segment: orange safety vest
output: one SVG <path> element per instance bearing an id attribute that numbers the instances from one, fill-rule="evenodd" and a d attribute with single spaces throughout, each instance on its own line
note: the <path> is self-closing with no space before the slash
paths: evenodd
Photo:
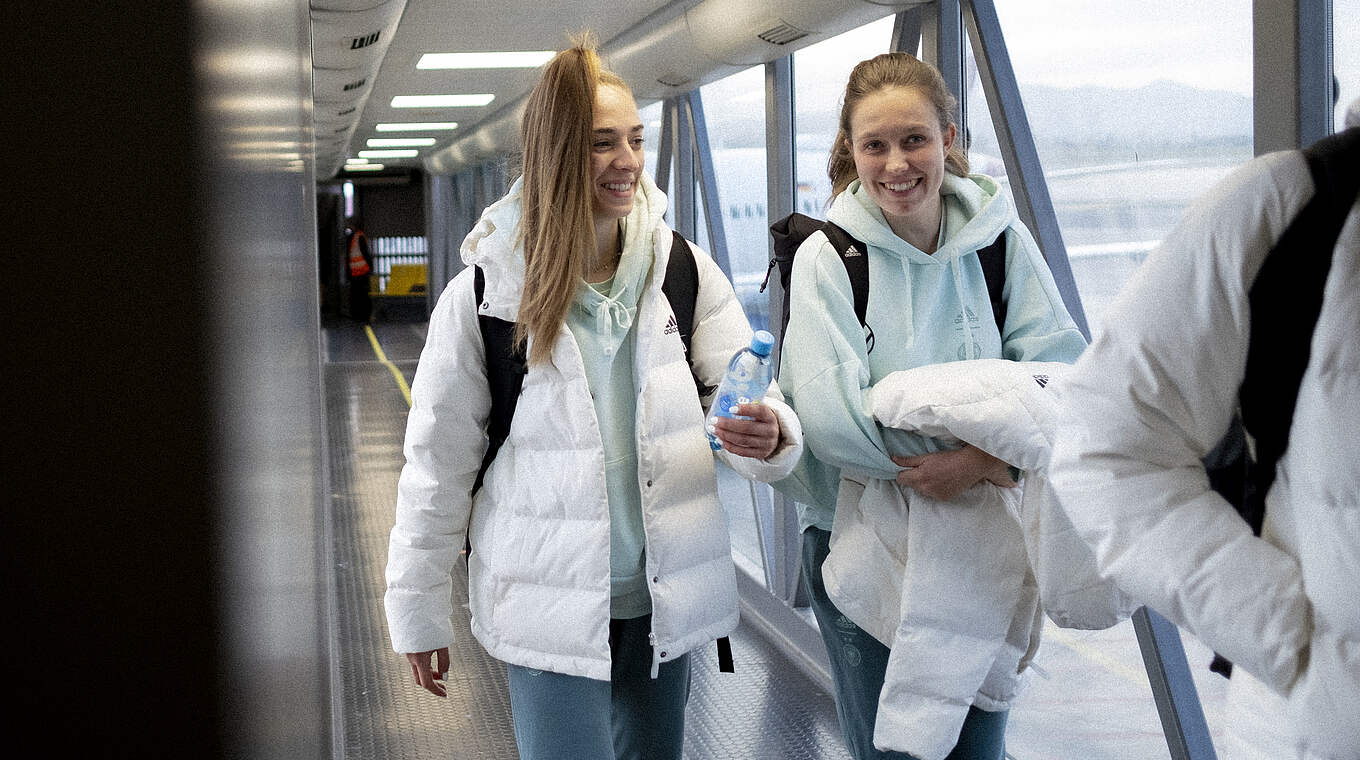
<path id="1" fill-rule="evenodd" d="M 360 244 L 360 240 L 363 236 L 362 231 L 356 229 L 350 240 L 348 261 L 350 277 L 357 277 L 369 274 L 372 269 L 363 255 Z"/>

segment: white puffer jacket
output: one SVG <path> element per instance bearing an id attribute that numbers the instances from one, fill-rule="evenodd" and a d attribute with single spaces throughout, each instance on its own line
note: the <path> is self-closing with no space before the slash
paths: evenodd
<path id="1" fill-rule="evenodd" d="M 468 566 L 472 632 L 492 656 L 513 664 L 604 680 L 610 679 L 610 534 L 603 447 L 579 349 L 565 324 L 558 333 L 549 366 L 532 366 L 526 377 L 511 429 L 474 500 L 468 496 L 487 444 L 486 427 L 490 403 L 478 313 L 515 321 L 524 277 L 522 249 L 515 246 L 521 198 L 518 182 L 505 197 L 488 208 L 462 246 L 464 261 L 485 270 L 484 303 L 475 303 L 471 265 L 452 280 L 433 313 L 415 381 L 405 443 L 406 464 L 400 477 L 396 521 L 390 539 L 385 603 L 393 648 L 399 652 L 425 652 L 451 644 L 451 570 L 467 535 L 473 547 Z M 716 492 L 714 457 L 705 437 L 703 413 L 670 309 L 661 287 L 673 238 L 663 220 L 665 197 L 644 174 L 640 198 L 626 224 L 629 234 L 650 234 L 655 262 L 641 296 L 634 325 L 638 469 L 652 606 L 653 668 L 733 630 L 739 617 L 727 522 Z M 691 349 L 694 368 L 706 384 L 717 386 L 734 352 L 748 345 L 752 332 L 728 280 L 710 258 L 693 247 L 699 278 Z M 765 400 L 779 418 L 784 443 L 766 462 L 720 454 L 739 474 L 767 482 L 787 475 L 802 452 L 801 427 L 774 385 Z"/>
<path id="2" fill-rule="evenodd" d="M 1199 201 L 1127 285 L 1106 317 L 1107 327 L 1069 375 L 1049 473 L 1063 506 L 1096 553 L 1101 567 L 1135 598 L 1175 621 L 1236 664 L 1229 687 L 1230 714 L 1226 733 L 1234 756 L 1355 760 L 1360 754 L 1360 391 L 1360 201 L 1353 205 L 1336 245 L 1306 372 L 1300 387 L 1288 445 L 1268 495 L 1260 538 L 1209 485 L 1200 461 L 1227 428 L 1243 377 L 1251 320 L 1287 316 L 1288 302 L 1272 314 L 1250 310 L 1247 295 L 1267 254 L 1315 191 L 1307 166 L 1299 152 L 1267 154 L 1244 165 Z"/>

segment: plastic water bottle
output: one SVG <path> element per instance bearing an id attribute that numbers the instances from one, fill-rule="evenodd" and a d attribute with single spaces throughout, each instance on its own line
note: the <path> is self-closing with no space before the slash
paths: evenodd
<path id="1" fill-rule="evenodd" d="M 774 343 L 774 337 L 767 331 L 759 330 L 753 336 L 749 347 L 739 351 L 733 356 L 728 369 L 716 392 L 710 415 L 707 421 L 706 432 L 711 448 L 716 451 L 722 448 L 721 442 L 713 433 L 713 426 L 719 417 L 726 417 L 747 420 L 752 418 L 739 416 L 735 413 L 737 405 L 747 403 L 760 403 L 765 395 L 773 375 L 770 353 Z"/>

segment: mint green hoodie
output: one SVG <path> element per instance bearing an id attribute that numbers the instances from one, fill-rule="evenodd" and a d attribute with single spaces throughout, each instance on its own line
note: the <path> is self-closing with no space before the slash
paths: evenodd
<path id="1" fill-rule="evenodd" d="M 794 261 L 790 295 L 790 318 L 782 349 L 780 383 L 803 423 L 807 447 L 796 471 L 778 486 L 800 502 L 800 527 L 831 528 L 840 469 L 849 469 L 873 478 L 892 479 L 900 469 L 889 457 L 929 453 L 942 449 L 936 440 L 878 425 L 870 413 L 866 397 L 876 382 L 895 371 L 943 362 L 999 357 L 1019 361 L 1075 361 L 1087 343 L 1067 312 L 1037 245 L 994 180 L 980 174 L 963 178 L 947 173 L 941 188 L 944 211 L 940 243 L 934 255 L 924 253 L 896 235 L 857 180 L 835 199 L 827 217 L 868 246 L 869 286 L 866 320 L 874 335 L 874 351 L 867 353 L 864 333 L 854 313 L 850 283 L 843 264 L 823 234 L 813 234 L 802 244 Z M 1008 306 L 1003 338 L 997 331 L 977 251 L 990 243 L 1006 231 L 1006 274 L 1003 294 Z"/>
<path id="2" fill-rule="evenodd" d="M 645 570 L 645 547 L 636 438 L 636 385 L 634 379 L 634 324 L 640 293 L 653 266 L 653 240 L 658 204 L 664 213 L 665 198 L 650 181 L 639 183 L 633 212 L 620 223 L 621 255 L 614 275 L 608 282 L 592 285 L 581 280 L 565 321 L 579 347 L 603 443 L 610 521 L 611 618 L 635 618 L 652 611 Z"/>

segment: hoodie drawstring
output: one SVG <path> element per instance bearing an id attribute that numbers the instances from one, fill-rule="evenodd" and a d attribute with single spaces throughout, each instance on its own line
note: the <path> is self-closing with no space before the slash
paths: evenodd
<path id="1" fill-rule="evenodd" d="M 632 324 L 635 309 L 629 308 L 616 297 L 605 298 L 593 306 L 597 334 L 605 337 L 603 346 L 606 356 L 612 356 L 616 350 L 619 341 L 615 339 L 616 335 L 625 335 Z"/>

